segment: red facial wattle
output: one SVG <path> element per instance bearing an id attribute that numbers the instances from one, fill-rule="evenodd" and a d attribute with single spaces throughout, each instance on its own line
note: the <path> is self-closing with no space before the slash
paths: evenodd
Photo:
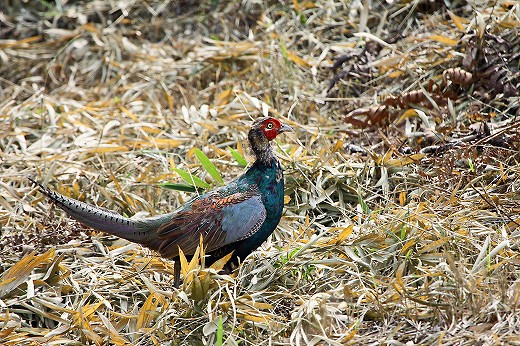
<path id="1" fill-rule="evenodd" d="M 276 119 L 271 118 L 271 119 L 265 121 L 261 126 L 261 128 L 264 134 L 269 141 L 275 139 L 278 133 L 278 129 L 280 129 L 282 125 L 281 125 L 280 121 Z"/>

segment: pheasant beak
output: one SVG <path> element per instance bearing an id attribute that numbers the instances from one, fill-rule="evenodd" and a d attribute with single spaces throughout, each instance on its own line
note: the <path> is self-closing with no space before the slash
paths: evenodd
<path id="1" fill-rule="evenodd" d="M 277 131 L 277 135 L 282 133 L 285 132 L 294 132 L 294 131 L 290 126 L 283 124 L 282 125 Z"/>

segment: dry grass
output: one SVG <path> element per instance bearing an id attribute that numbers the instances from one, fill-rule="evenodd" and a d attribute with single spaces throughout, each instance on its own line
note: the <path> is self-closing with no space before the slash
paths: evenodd
<path id="1" fill-rule="evenodd" d="M 520 86 L 518 69 L 520 8 L 516 2 L 452 2 L 449 13 L 443 2 L 420 1 L 389 3 L 352 2 L 268 1 L 178 3 L 139 1 L 71 1 L 61 8 L 53 3 L 11 4 L 0 15 L 0 267 L 0 340 L 4 345 L 121 344 L 332 345 L 355 344 L 520 344 L 518 229 L 520 208 L 519 102 L 517 90 Z M 193 155 L 193 148 L 201 148 L 213 161 L 227 181 L 241 173 L 227 146 L 242 152 L 249 122 L 266 111 L 296 128 L 296 134 L 279 140 L 277 150 L 286 170 L 286 214 L 274 235 L 229 277 L 195 262 L 182 265 L 187 278 L 180 290 L 173 289 L 173 264 L 136 245 L 82 228 L 42 198 L 26 177 L 36 177 L 64 194 L 130 215 L 164 213 L 187 201 L 191 195 L 164 190 L 158 184 L 181 180 L 170 168 L 185 168 L 212 182 Z M 446 69 L 463 67 L 466 63 L 480 76 L 470 82 Z M 488 122 L 490 132 L 472 131 L 472 123 Z M 367 108 L 381 104 L 392 105 L 380 112 Z M 332 69 L 335 59 L 347 55 L 345 62 Z M 362 122 L 344 116 L 353 110 Z M 363 147 L 362 153 L 352 153 L 353 144 Z"/>

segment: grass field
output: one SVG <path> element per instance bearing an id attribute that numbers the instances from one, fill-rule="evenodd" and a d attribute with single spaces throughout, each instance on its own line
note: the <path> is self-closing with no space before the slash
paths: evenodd
<path id="1" fill-rule="evenodd" d="M 520 5 L 515 1 L 297 1 L 161 1 L 153 0 L 24 2 L 0 0 L 0 333 L 1 345 L 464 345 L 520 345 L 520 259 L 518 255 L 520 240 L 520 97 Z M 164 188 L 164 183 L 184 183 L 175 168 L 193 173 L 212 186 L 219 185 L 197 160 L 195 148 L 203 151 L 227 182 L 242 173 L 241 156 L 251 162 L 246 136 L 251 120 L 268 113 L 293 127 L 296 133 L 278 138 L 274 146 L 286 172 L 285 215 L 275 233 L 231 275 L 220 275 L 217 267 L 207 268 L 197 259 L 183 265 L 184 284 L 178 290 L 173 287 L 173 263 L 140 246 L 82 227 L 46 200 L 28 178 L 37 179 L 65 195 L 131 216 L 148 216 L 172 211 L 195 195 Z"/>

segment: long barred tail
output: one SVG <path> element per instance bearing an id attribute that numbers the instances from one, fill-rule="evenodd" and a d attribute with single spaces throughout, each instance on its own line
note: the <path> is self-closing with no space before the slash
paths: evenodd
<path id="1" fill-rule="evenodd" d="M 29 177 L 29 180 L 38 186 L 43 194 L 45 195 L 59 207 L 65 211 L 69 216 L 83 224 L 96 230 L 102 231 L 149 247 L 155 249 L 155 242 L 150 238 L 155 238 L 154 232 L 148 231 L 144 220 L 132 220 L 112 211 L 92 205 L 64 196 L 52 190 Z"/>

